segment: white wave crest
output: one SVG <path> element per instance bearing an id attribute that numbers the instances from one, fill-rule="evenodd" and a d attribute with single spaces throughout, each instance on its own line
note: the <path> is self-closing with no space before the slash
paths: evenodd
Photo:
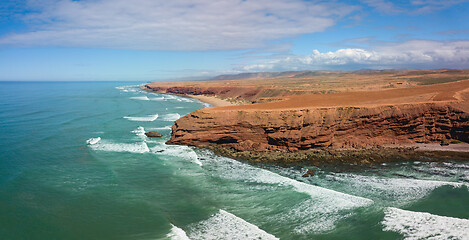
<path id="1" fill-rule="evenodd" d="M 423 212 L 414 212 L 390 207 L 385 210 L 385 216 L 382 222 L 384 226 L 383 230 L 397 232 L 403 235 L 405 240 L 415 240 L 426 239 L 435 240 L 458 239 L 462 240 L 465 239 L 469 239 L 469 220 L 435 215 Z"/>
<path id="2" fill-rule="evenodd" d="M 114 88 L 123 92 L 137 92 L 138 90 L 137 88 L 141 85 L 129 85 L 125 86 L 119 86 Z"/>
<path id="3" fill-rule="evenodd" d="M 149 101 L 150 99 L 146 96 L 138 96 L 136 97 L 130 97 L 130 99 L 138 100 Z"/>
<path id="4" fill-rule="evenodd" d="M 134 133 L 138 136 L 145 136 L 145 128 L 140 126 L 138 127 L 136 128 L 138 129 L 133 130 L 132 133 Z"/>
<path id="5" fill-rule="evenodd" d="M 92 145 L 93 145 L 99 142 L 101 139 L 102 138 L 98 137 L 96 138 L 91 138 L 86 141 L 87 144 Z"/>
<path id="6" fill-rule="evenodd" d="M 122 117 L 131 121 L 155 121 L 157 119 L 159 115 L 157 114 L 153 115 L 149 115 L 145 117 L 134 117 L 128 116 Z"/>
<path id="7" fill-rule="evenodd" d="M 167 114 L 162 117 L 162 120 L 167 121 L 174 121 L 178 120 L 181 116 L 177 113 L 169 113 L 171 114 Z"/>
<path id="8" fill-rule="evenodd" d="M 351 210 L 356 208 L 368 206 L 374 203 L 371 199 L 363 198 L 312 185 L 282 176 L 276 173 L 267 170 L 254 167 L 229 158 L 216 156 L 211 153 L 200 151 L 202 162 L 207 169 L 218 177 L 226 178 L 232 180 L 244 182 L 251 182 L 265 184 L 271 184 L 280 187 L 290 188 L 295 191 L 306 194 L 310 197 L 296 205 L 287 212 L 282 212 L 276 215 L 268 216 L 274 221 L 292 225 L 294 221 L 294 231 L 300 234 L 332 230 L 335 226 L 335 223 L 342 218 L 347 217 Z"/>
<path id="9" fill-rule="evenodd" d="M 162 127 L 158 127 L 152 128 L 148 128 L 148 130 L 171 130 L 172 128 L 172 126 L 166 126 Z"/>
<path id="10" fill-rule="evenodd" d="M 149 98 L 149 100 L 154 101 L 164 101 L 165 99 L 165 97 L 156 97 L 154 98 Z"/>
<path id="11" fill-rule="evenodd" d="M 186 159 L 202 167 L 202 163 L 199 159 L 197 155 L 191 148 L 187 146 L 175 145 L 168 145 L 164 143 L 161 143 L 151 148 L 151 152 L 156 154 Z"/>
<path id="12" fill-rule="evenodd" d="M 226 211 L 220 209 L 218 213 L 215 214 L 210 218 L 195 225 L 189 235 L 191 239 L 215 240 L 226 239 L 232 240 L 271 239 L 279 239 L 273 235 L 268 233 L 256 226 Z"/>
<path id="13" fill-rule="evenodd" d="M 116 143 L 109 141 L 102 140 L 96 144 L 92 145 L 89 145 L 90 148 L 97 151 L 116 152 L 120 152 L 139 153 L 143 153 L 150 152 L 149 148 L 145 142 L 135 143 Z"/>
<path id="14" fill-rule="evenodd" d="M 173 240 L 190 240 L 185 231 L 180 228 L 176 227 L 175 225 L 171 224 L 172 227 L 170 232 L 165 236 Z"/>
<path id="15" fill-rule="evenodd" d="M 348 186 L 350 192 L 354 192 L 386 201 L 390 201 L 400 205 L 404 205 L 411 201 L 419 199 L 425 196 L 438 187 L 444 186 L 461 187 L 462 183 L 428 180 L 402 178 L 390 178 L 371 176 L 364 176 L 352 174 L 345 174 L 340 173 L 336 174 L 332 174 L 326 177 L 330 182 L 340 183 L 342 187 Z"/>

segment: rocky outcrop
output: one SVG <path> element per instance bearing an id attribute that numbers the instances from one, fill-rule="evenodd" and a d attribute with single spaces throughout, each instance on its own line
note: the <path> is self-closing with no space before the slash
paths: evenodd
<path id="1" fill-rule="evenodd" d="M 148 137 L 162 137 L 162 134 L 159 133 L 155 131 L 150 131 L 152 132 L 147 132 L 144 134 Z"/>
<path id="2" fill-rule="evenodd" d="M 295 152 L 299 150 L 324 149 L 363 149 L 392 144 L 400 144 L 438 142 L 453 139 L 469 143 L 469 112 L 464 108 L 456 104 L 434 102 L 436 103 L 406 104 L 394 106 L 358 107 L 334 107 L 293 110 L 232 110 L 200 109 L 178 120 L 172 128 L 172 136 L 168 143 L 201 146 L 215 145 L 236 151 L 281 152 Z"/>

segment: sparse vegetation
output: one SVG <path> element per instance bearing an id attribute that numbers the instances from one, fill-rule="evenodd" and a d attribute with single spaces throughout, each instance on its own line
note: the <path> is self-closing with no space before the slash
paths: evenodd
<path id="1" fill-rule="evenodd" d="M 409 81 L 417 83 L 419 85 L 431 85 L 435 84 L 451 82 L 467 79 L 469 78 L 468 76 L 449 77 L 445 76 L 446 77 L 424 77 L 410 78 L 408 79 Z"/>

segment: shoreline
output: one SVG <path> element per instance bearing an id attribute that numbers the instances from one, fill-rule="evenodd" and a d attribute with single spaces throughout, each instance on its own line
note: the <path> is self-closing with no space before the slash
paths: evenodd
<path id="1" fill-rule="evenodd" d="M 469 94 L 459 89 L 460 84 L 469 89 L 468 80 L 430 86 L 425 86 L 399 90 L 385 90 L 357 96 L 353 92 L 325 95 L 293 95 L 282 102 L 250 104 L 241 106 L 215 96 L 205 95 L 200 90 L 173 88 L 170 93 L 161 88 L 145 86 L 147 91 L 193 98 L 213 106 L 205 110 L 198 110 L 176 121 L 168 144 L 195 146 L 210 149 L 220 155 L 252 162 L 287 164 L 300 164 L 306 162 L 314 164 L 352 164 L 365 165 L 379 163 L 406 161 L 441 161 L 448 160 L 469 161 L 469 146 L 464 136 L 467 126 L 464 104 Z M 347 102 L 353 97 L 357 97 L 352 105 L 373 100 L 393 99 L 403 91 L 411 98 L 413 104 L 401 106 L 345 107 L 324 108 L 323 103 L 326 96 L 328 101 Z M 423 103 L 413 94 L 434 100 Z M 294 110 L 279 108 L 281 104 L 294 105 Z M 316 104 L 318 109 L 312 111 L 303 104 Z M 447 145 L 450 141 L 458 141 L 463 143 Z M 276 111 L 269 111 L 273 105 Z M 388 135 L 378 134 L 376 132 L 388 133 Z M 432 98 L 441 95 L 436 101 Z M 455 131 L 448 132 L 453 126 Z M 427 96 L 428 92 L 432 92 L 432 96 Z M 382 97 L 385 93 L 391 96 Z M 315 129 L 311 126 L 322 126 Z M 382 121 L 388 122 L 385 126 Z"/>
<path id="2" fill-rule="evenodd" d="M 206 145 L 197 147 L 208 149 L 219 155 L 239 160 L 263 164 L 273 164 L 289 166 L 311 165 L 318 166 L 348 166 L 352 165 L 361 166 L 366 166 L 390 163 L 419 161 L 422 162 L 442 162 L 446 161 L 465 162 L 469 160 L 469 151 L 458 151 L 447 149 L 443 150 L 437 149 L 421 149 L 417 146 L 408 146 L 378 147 L 363 149 L 318 149 L 302 150 L 294 152 L 285 152 L 239 151 L 220 145 Z"/>
<path id="3" fill-rule="evenodd" d="M 200 95 L 195 95 L 185 94 L 181 96 L 185 96 L 191 98 L 196 99 L 200 101 L 211 105 L 211 107 L 221 107 L 232 106 L 237 105 L 226 100 L 221 99 L 214 96 Z M 167 94 L 169 93 L 164 93 Z"/>
<path id="4" fill-rule="evenodd" d="M 156 91 L 144 85 L 139 88 L 141 89 L 148 92 L 154 92 L 162 94 L 166 94 L 180 96 L 186 97 L 198 100 L 202 102 L 211 105 L 208 107 L 224 107 L 238 105 L 223 99 L 221 99 L 215 96 L 199 95 L 183 94 L 179 94 L 163 92 Z"/>

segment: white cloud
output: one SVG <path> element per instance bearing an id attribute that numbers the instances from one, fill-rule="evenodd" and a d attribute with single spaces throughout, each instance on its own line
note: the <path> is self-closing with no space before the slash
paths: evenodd
<path id="1" fill-rule="evenodd" d="M 418 14 L 422 14 L 444 9 L 451 7 L 451 6 L 466 2 L 469 0 L 416 0 L 398 1 L 382 0 L 360 0 L 364 3 L 372 7 L 381 12 L 388 14 L 397 14 L 401 13 Z"/>
<path id="2" fill-rule="evenodd" d="M 469 68 L 469 41 L 458 41 L 444 42 L 424 40 L 413 40 L 405 42 L 389 44 L 378 46 L 371 50 L 353 48 L 342 49 L 332 52 L 321 52 L 314 50 L 310 56 L 298 55 L 281 56 L 259 63 L 237 67 L 241 71 L 279 71 L 294 70 L 317 69 L 351 69 L 370 68 L 374 69 L 393 68 Z"/>
<path id="3" fill-rule="evenodd" d="M 332 2 L 291 0 L 267 0 L 245 1 L 241 0 L 225 1 L 201 0 L 162 0 L 158 1 L 144 0 L 95 0 L 83 1 L 61 0 L 32 0 L 29 5 L 35 12 L 24 15 L 23 19 L 32 26 L 33 31 L 24 33 L 5 35 L 0 38 L 0 44 L 19 46 L 57 46 L 156 50 L 178 50 L 182 51 L 244 49 L 263 47 L 271 41 L 303 34 L 323 31 L 341 18 L 355 10 L 355 7 Z"/>

